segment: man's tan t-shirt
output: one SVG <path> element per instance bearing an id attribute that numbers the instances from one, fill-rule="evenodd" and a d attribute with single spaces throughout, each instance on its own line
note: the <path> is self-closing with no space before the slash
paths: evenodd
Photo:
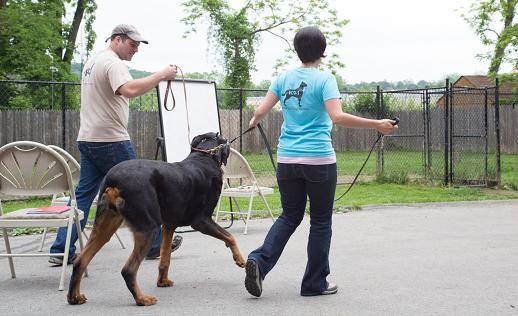
<path id="1" fill-rule="evenodd" d="M 121 95 L 116 95 L 116 90 L 121 86 L 132 79 L 127 66 L 123 62 L 112 50 L 108 49 L 100 52 L 86 63 L 82 76 L 81 95 L 80 124 L 80 128 L 77 141 L 100 142 L 110 142 L 128 140 L 130 139 L 127 129 L 129 113 L 129 99 Z"/>

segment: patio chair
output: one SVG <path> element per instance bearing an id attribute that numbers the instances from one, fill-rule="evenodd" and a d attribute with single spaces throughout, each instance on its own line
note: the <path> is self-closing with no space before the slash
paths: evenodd
<path id="1" fill-rule="evenodd" d="M 80 165 L 74 157 L 69 153 L 65 150 L 58 146 L 52 145 L 47 146 L 51 148 L 60 154 L 65 160 L 68 164 L 70 168 L 72 175 L 74 185 L 78 185 L 80 174 Z M 58 194 L 54 194 L 52 198 L 51 205 L 55 206 L 62 205 L 68 205 L 70 198 L 64 191 Z M 42 252 L 48 229 L 49 228 L 45 227 L 43 232 L 41 241 L 39 251 Z M 126 249 L 125 245 L 119 235 L 115 231 L 115 235 L 118 240 L 120 244 L 122 249 Z M 96 196 L 92 204 L 92 207 L 96 208 L 98 196 Z M 82 232 L 85 238 L 88 240 L 88 236 L 84 230 Z"/>
<path id="2" fill-rule="evenodd" d="M 226 166 L 222 166 L 223 172 L 223 187 L 217 206 L 215 220 L 217 223 L 220 213 L 237 214 L 241 216 L 245 223 L 244 234 L 247 235 L 248 223 L 251 217 L 253 201 L 254 197 L 259 196 L 261 197 L 272 219 L 275 220 L 272 212 L 265 198 L 265 195 L 273 194 L 273 188 L 259 186 L 255 176 L 251 169 L 249 164 L 247 161 L 237 150 L 230 148 L 230 152 Z M 232 203 L 233 199 L 237 207 L 237 211 L 221 211 L 221 201 L 222 197 L 229 197 Z M 248 209 L 245 213 L 240 209 L 236 198 L 248 198 Z M 232 186 L 228 183 L 232 181 L 241 183 L 245 182 L 250 184 L 244 185 Z M 242 215 L 247 215 L 245 220 Z"/>
<path id="3" fill-rule="evenodd" d="M 83 217 L 83 212 L 77 208 L 72 175 L 68 164 L 59 153 L 45 145 L 39 143 L 26 141 L 18 141 L 6 145 L 0 148 L 0 193 L 9 196 L 46 196 L 63 192 L 70 192 L 71 201 L 69 210 L 63 213 L 55 214 L 30 214 L 30 209 L 20 209 L 3 215 L 2 205 L 0 200 L 0 226 L 5 241 L 6 253 L 1 253 L 0 257 L 8 257 L 9 266 L 12 278 L 16 278 L 13 257 L 34 257 L 63 255 L 63 260 L 59 285 L 59 291 L 64 289 L 65 272 L 67 267 L 72 227 L 75 224 L 78 231 L 80 231 L 80 221 Z M 68 227 L 65 249 L 65 253 L 12 253 L 8 235 L 8 228 L 16 228 L 18 227 Z M 82 252 L 83 246 L 83 237 L 79 233 L 79 246 Z"/>

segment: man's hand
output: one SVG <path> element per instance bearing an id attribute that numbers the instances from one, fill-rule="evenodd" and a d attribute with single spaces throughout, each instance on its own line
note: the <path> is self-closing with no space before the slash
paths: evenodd
<path id="1" fill-rule="evenodd" d="M 169 65 L 167 66 L 158 72 L 159 73 L 162 80 L 174 80 L 177 74 L 178 69 L 177 66 L 173 65 Z"/>

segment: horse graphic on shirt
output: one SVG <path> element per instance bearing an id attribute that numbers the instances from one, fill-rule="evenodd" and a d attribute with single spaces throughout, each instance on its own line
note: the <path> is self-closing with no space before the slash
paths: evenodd
<path id="1" fill-rule="evenodd" d="M 304 90 L 307 85 L 304 81 L 302 81 L 297 89 L 289 89 L 285 91 L 282 95 L 283 96 L 285 96 L 284 103 L 286 106 L 286 101 L 290 99 L 292 97 L 294 97 L 298 99 L 298 105 L 300 108 L 301 104 L 301 99 L 303 95 Z"/>

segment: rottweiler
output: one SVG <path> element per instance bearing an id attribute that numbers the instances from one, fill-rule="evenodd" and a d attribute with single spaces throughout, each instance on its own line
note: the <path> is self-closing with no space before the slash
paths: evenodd
<path id="1" fill-rule="evenodd" d="M 131 160 L 120 163 L 108 172 L 100 189 L 100 196 L 92 234 L 84 249 L 74 263 L 67 298 L 69 304 L 83 304 L 86 300 L 85 295 L 80 293 L 80 283 L 87 266 L 94 256 L 111 237 L 124 220 L 134 234 L 134 248 L 121 272 L 128 288 L 138 305 L 145 306 L 156 304 L 156 298 L 143 293 L 137 283 L 137 272 L 162 224 L 163 236 L 161 245 L 157 287 L 169 287 L 174 284 L 168 277 L 170 262 L 172 237 L 176 227 L 190 226 L 195 230 L 222 240 L 231 251 L 236 264 L 243 268 L 246 263 L 237 245 L 234 237 L 211 219 L 222 188 L 222 174 L 221 165 L 226 163 L 230 151 L 228 141 L 216 133 L 207 133 L 195 137 L 192 141 L 190 154 L 184 161 L 173 163 L 150 160 Z"/>

